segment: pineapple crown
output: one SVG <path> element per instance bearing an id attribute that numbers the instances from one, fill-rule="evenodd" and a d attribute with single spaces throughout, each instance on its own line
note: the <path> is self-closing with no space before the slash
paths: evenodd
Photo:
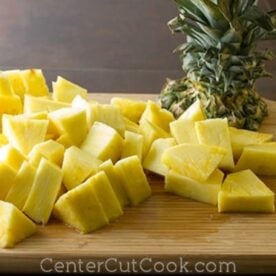
<path id="1" fill-rule="evenodd" d="M 224 93 L 228 96 L 234 96 L 244 89 L 253 88 L 256 80 L 261 77 L 270 76 L 264 69 L 264 61 L 273 58 L 273 53 L 268 50 L 262 51 L 256 49 L 257 41 L 262 40 L 276 39 L 276 11 L 265 12 L 260 9 L 256 0 L 173 0 L 178 4 L 179 15 L 170 21 L 168 24 L 173 33 L 185 33 L 187 36 L 186 43 L 180 45 L 175 51 L 179 52 L 183 65 L 183 70 L 187 72 L 188 78 L 195 83 L 199 83 L 205 91 L 206 88 L 209 93 Z"/>

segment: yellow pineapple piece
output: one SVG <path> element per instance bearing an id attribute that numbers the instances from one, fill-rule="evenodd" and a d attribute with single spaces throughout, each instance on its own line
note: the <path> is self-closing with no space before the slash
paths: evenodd
<path id="1" fill-rule="evenodd" d="M 142 160 L 143 154 L 144 139 L 143 135 L 128 131 L 125 132 L 125 137 L 122 151 L 121 158 L 125 158 L 133 155 L 137 155 L 140 160 Z"/>
<path id="2" fill-rule="evenodd" d="M 226 178 L 219 193 L 218 198 L 218 212 L 266 212 L 271 213 L 275 211 L 274 202 L 274 194 L 253 172 L 249 170 L 245 170 L 240 172 L 229 174 Z"/>
<path id="3" fill-rule="evenodd" d="M 37 223 L 47 224 L 56 200 L 59 191 L 61 186 L 62 178 L 63 174 L 61 169 L 57 166 L 51 162 L 43 158 L 39 164 L 33 184 L 23 208 L 24 213 L 26 213 L 31 219 Z"/>
<path id="4" fill-rule="evenodd" d="M 5 135 L 4 136 L 1 132 L 0 134 L 0 146 L 2 146 L 8 144 L 9 142 Z"/>
<path id="5" fill-rule="evenodd" d="M 226 154 L 226 150 L 222 148 L 214 146 L 209 146 L 201 144 L 183 144 L 166 149 L 164 153 L 161 161 L 167 166 L 174 171 L 196 180 L 201 181 L 206 181 L 218 166 L 225 155 Z"/>
<path id="6" fill-rule="evenodd" d="M 14 247 L 15 244 L 29 237 L 35 233 L 37 229 L 36 225 L 16 207 L 12 204 L 7 202 L 0 201 L 0 226 L 1 224 L 0 233 L 0 248 L 7 248 Z"/>
<path id="7" fill-rule="evenodd" d="M 122 182 L 122 179 L 119 173 L 118 173 L 111 160 L 109 159 L 104 162 L 99 166 L 98 171 L 104 171 L 109 180 L 112 187 L 122 207 L 123 207 L 129 204 L 129 201 L 127 193 L 125 188 Z"/>
<path id="8" fill-rule="evenodd" d="M 237 159 L 239 158 L 245 146 L 257 144 L 261 144 L 272 140 L 273 136 L 272 134 L 256 132 L 242 129 L 238 129 L 233 127 L 229 127 L 231 142 L 234 158 Z"/>
<path id="9" fill-rule="evenodd" d="M 129 99 L 125 98 L 117 97 L 113 97 L 110 102 L 111 104 L 112 105 L 118 107 L 121 111 L 122 114 L 127 118 L 133 122 L 138 123 L 140 118 L 145 110 L 146 108 L 146 102 L 142 101 Z"/>
<path id="10" fill-rule="evenodd" d="M 197 100 L 186 110 L 185 111 L 178 119 L 179 120 L 190 120 L 195 122 L 197 121 L 201 121 L 206 119 L 206 116 L 203 110 L 202 109 L 201 101 L 199 100 Z"/>
<path id="11" fill-rule="evenodd" d="M 135 206 L 137 205 L 146 199 L 151 195 L 151 189 L 144 172 L 142 166 L 141 162 L 137 156 L 132 156 L 121 160 L 116 163 L 115 168 L 122 180 L 122 182 L 132 205 Z"/>
<path id="12" fill-rule="evenodd" d="M 7 70 L 9 71 L 5 71 L 4 73 L 7 77 L 12 87 L 14 92 L 22 99 L 20 100 L 24 100 L 24 94 L 26 93 L 26 89 L 21 72 L 20 70 Z"/>
<path id="13" fill-rule="evenodd" d="M 15 148 L 8 144 L 9 145 L 2 146 L 0 149 L 0 162 L 4 162 L 15 170 L 17 171 L 25 160 L 26 160 L 26 156 L 24 155 L 19 151 Z"/>
<path id="14" fill-rule="evenodd" d="M 16 175 L 16 170 L 15 170 L 11 167 L 8 165 L 4 163 L 0 163 L 0 200 L 4 200 L 7 194 L 14 183 L 14 182 Z"/>
<path id="15" fill-rule="evenodd" d="M 3 134 L 8 138 L 11 145 L 16 148 L 21 152 L 26 155 L 30 152 L 33 146 L 44 141 L 45 139 L 48 127 L 48 120 L 27 119 L 21 118 L 16 116 L 4 115 L 2 120 Z"/>
<path id="16" fill-rule="evenodd" d="M 168 133 L 161 128 L 157 126 L 146 120 L 143 120 L 140 124 L 139 128 L 141 133 L 144 137 L 144 154 L 145 156 L 148 152 L 153 142 L 154 141 L 159 138 L 168 138 L 170 137 L 169 133 Z"/>
<path id="17" fill-rule="evenodd" d="M 23 207 L 26 201 L 33 184 L 35 177 L 36 173 L 36 169 L 29 163 L 26 160 L 22 165 L 17 174 L 14 180 L 14 184 L 11 187 L 5 199 L 5 201 L 11 202 L 12 203 L 18 208 L 22 210 Z"/>
<path id="18" fill-rule="evenodd" d="M 116 219 L 123 214 L 122 208 L 111 185 L 109 180 L 105 173 L 106 172 L 101 171 L 87 180 L 86 181 L 85 183 L 92 183 L 92 189 L 94 190 L 95 194 L 97 197 L 102 206 L 105 213 L 109 221 L 112 221 Z"/>
<path id="19" fill-rule="evenodd" d="M 238 171 L 248 169 L 252 170 L 255 173 L 259 175 L 276 175 L 276 143 L 262 143 L 264 144 L 250 145 L 245 147 L 235 167 L 235 171 Z"/>
<path id="20" fill-rule="evenodd" d="M 217 146 L 226 149 L 226 154 L 219 165 L 219 167 L 225 169 L 230 170 L 234 168 L 234 163 L 231 144 L 228 123 L 227 119 L 207 119 L 209 120 L 200 121 L 195 123 L 195 127 L 198 139 L 200 144 L 205 144 L 211 146 Z"/>
<path id="21" fill-rule="evenodd" d="M 38 69 L 30 69 L 26 70 L 22 70 L 21 73 L 26 91 L 27 94 L 35 96 L 48 96 L 49 94 L 49 90 L 44 77 L 42 70 Z"/>
<path id="22" fill-rule="evenodd" d="M 201 202 L 208 203 L 213 205 L 217 205 L 218 199 L 218 194 L 220 190 L 224 175 L 220 170 L 216 169 L 204 182 L 200 182 L 191 178 L 182 175 L 171 170 L 168 173 L 165 178 L 165 190 L 180 196 L 190 198 Z"/>
<path id="23" fill-rule="evenodd" d="M 24 113 L 28 113 L 45 112 L 51 112 L 59 109 L 64 108 L 70 107 L 70 104 L 62 102 L 54 101 L 48 98 L 42 97 L 36 97 L 28 95 L 25 95 L 24 100 Z"/>
<path id="24" fill-rule="evenodd" d="M 175 139 L 173 138 L 162 138 L 155 140 L 152 144 L 150 150 L 144 159 L 143 164 L 144 169 L 146 169 L 151 172 L 164 176 L 169 172 L 168 167 L 166 166 L 161 162 L 162 156 L 165 150 L 176 145 Z"/>
<path id="25" fill-rule="evenodd" d="M 0 70 L 0 95 L 3 96 L 7 96 L 7 97 L 15 95 L 14 91 L 11 85 L 9 80 L 6 75 L 2 72 Z"/>
<path id="26" fill-rule="evenodd" d="M 56 139 L 56 143 L 57 142 L 64 146 L 66 149 L 72 146 L 73 146 L 73 142 L 72 141 L 67 133 L 65 133 L 61 135 Z"/>
<path id="27" fill-rule="evenodd" d="M 178 144 L 189 143 L 194 144 L 199 144 L 195 129 L 195 122 L 191 120 L 182 119 L 178 119 L 170 123 L 170 130 L 171 134 L 175 139 L 177 143 Z"/>
<path id="28" fill-rule="evenodd" d="M 128 131 L 129 131 L 140 134 L 139 125 L 134 122 L 130 120 L 126 117 L 123 118 L 125 125 L 125 130 Z"/>
<path id="29" fill-rule="evenodd" d="M 102 205 L 97 197 L 93 188 L 94 183 L 93 181 L 89 181 L 84 183 L 64 194 L 58 199 L 55 205 L 54 210 L 54 215 L 66 224 L 70 226 L 75 228 L 82 233 L 88 233 L 96 230 L 108 224 L 109 222 Z"/>
<path id="30" fill-rule="evenodd" d="M 70 190 L 81 184 L 82 182 L 90 176 L 95 174 L 97 172 L 98 168 L 102 162 L 91 154 L 80 149 L 74 146 L 73 146 L 65 150 L 63 165 L 62 163 L 63 177 L 63 183 L 68 190 Z"/>
<path id="31" fill-rule="evenodd" d="M 73 143 L 73 144 L 78 146 L 82 143 L 86 136 L 88 132 L 88 127 L 86 121 L 86 114 L 85 110 L 81 109 L 69 108 L 62 108 L 64 109 L 57 110 L 50 113 L 49 114 L 49 118 L 50 120 L 55 126 L 59 131 L 61 135 L 65 133 L 67 133 L 70 139 Z"/>
<path id="32" fill-rule="evenodd" d="M 58 75 L 56 82 L 52 82 L 53 90 L 53 99 L 56 101 L 71 103 L 74 98 L 78 95 L 85 99 L 89 96 L 86 89 L 63 78 L 59 76 Z"/>
<path id="33" fill-rule="evenodd" d="M 123 141 L 122 137 L 118 133 L 115 129 L 105 124 L 99 122 L 95 122 L 91 128 L 86 138 L 80 147 L 85 151 L 89 152 L 96 157 L 104 161 L 110 159 L 115 162 L 120 158 L 122 149 Z"/>
<path id="34" fill-rule="evenodd" d="M 139 123 L 141 124 L 144 121 L 148 121 L 157 126 L 163 129 L 164 131 L 169 132 L 169 125 L 174 119 L 172 113 L 167 110 L 163 109 L 156 103 L 152 101 L 148 101 L 146 107 L 146 108 L 140 119 Z"/>
<path id="35" fill-rule="evenodd" d="M 36 119 L 47 120 L 48 118 L 48 112 L 44 111 L 40 111 L 40 112 L 29 113 L 25 113 L 18 115 L 17 114 L 17 118 L 28 119 Z"/>
<path id="36" fill-rule="evenodd" d="M 32 165 L 36 167 L 38 166 L 42 158 L 44 158 L 54 163 L 59 166 L 61 166 L 63 160 L 64 152 L 64 146 L 57 142 L 52 140 L 48 140 L 46 141 L 35 145 L 29 154 L 29 160 Z"/>

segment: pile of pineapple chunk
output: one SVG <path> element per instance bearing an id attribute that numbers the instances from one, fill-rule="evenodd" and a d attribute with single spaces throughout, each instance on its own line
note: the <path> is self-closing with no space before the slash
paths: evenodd
<path id="1" fill-rule="evenodd" d="M 276 175 L 276 142 L 271 142 L 273 135 L 229 128 L 226 119 L 206 119 L 199 101 L 194 103 L 179 119 L 175 120 L 170 112 L 161 108 L 157 103 L 114 97 L 109 104 L 101 104 L 88 98 L 87 90 L 61 77 L 53 83 L 53 93 L 49 93 L 42 71 L 37 69 L 30 70 L 13 70 L 0 73 L 0 114 L 1 118 L 0 153 L 0 247 L 12 247 L 18 242 L 35 233 L 37 224 L 47 225 L 51 215 L 82 233 L 88 233 L 104 226 L 120 217 L 125 207 L 138 205 L 151 196 L 151 189 L 145 172 L 149 172 L 165 177 L 165 190 L 181 196 L 218 206 L 219 212 L 238 211 L 274 212 L 274 194 L 255 174 Z"/>

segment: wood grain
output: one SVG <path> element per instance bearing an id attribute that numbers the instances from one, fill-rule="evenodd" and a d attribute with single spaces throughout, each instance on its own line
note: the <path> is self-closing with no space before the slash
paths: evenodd
<path id="1" fill-rule="evenodd" d="M 163 179 L 152 175 L 148 175 L 153 191 L 152 197 L 142 204 L 133 208 L 126 208 L 124 214 L 119 220 L 100 230 L 87 235 L 81 235 L 73 230 L 53 220 L 45 227 L 40 227 L 38 233 L 21 243 L 13 249 L 0 250 L 0 272 L 41 272 L 40 261 L 46 257 L 50 257 L 57 261 L 77 261 L 80 257 L 85 262 L 100 260 L 104 260 L 109 257 L 117 257 L 124 263 L 134 257 L 138 259 L 144 256 L 161 259 L 165 262 L 176 260 L 181 256 L 191 263 L 199 261 L 235 261 L 237 272 L 276 272 L 276 214 L 219 214 L 215 207 L 166 193 L 163 188 Z M 270 114 L 262 126 L 262 130 L 271 132 L 276 136 L 276 102 L 268 101 Z M 106 103 L 113 94 L 92 94 L 92 98 Z M 267 177 L 263 179 L 270 188 L 276 192 L 276 178 Z M 157 95 L 145 95 L 129 94 L 129 98 L 152 99 Z"/>

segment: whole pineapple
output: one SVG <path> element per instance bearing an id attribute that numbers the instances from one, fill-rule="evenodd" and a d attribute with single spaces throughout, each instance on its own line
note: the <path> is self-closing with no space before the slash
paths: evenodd
<path id="1" fill-rule="evenodd" d="M 161 105 L 178 117 L 197 99 L 201 100 L 202 104 L 208 118 L 227 117 L 229 122 L 232 126 L 254 130 L 258 129 L 263 119 L 267 114 L 267 106 L 256 90 L 255 83 L 258 78 L 270 75 L 264 69 L 264 60 L 272 59 L 273 53 L 269 51 L 258 51 L 255 46 L 258 40 L 276 39 L 276 32 L 275 11 L 264 13 L 257 5 L 257 1 L 253 0 L 173 0 L 178 4 L 179 15 L 168 23 L 173 33 L 185 33 L 187 37 L 186 42 L 176 49 L 180 54 L 183 65 L 183 69 L 188 74 L 184 78 L 177 80 L 168 80 L 161 92 Z"/>

